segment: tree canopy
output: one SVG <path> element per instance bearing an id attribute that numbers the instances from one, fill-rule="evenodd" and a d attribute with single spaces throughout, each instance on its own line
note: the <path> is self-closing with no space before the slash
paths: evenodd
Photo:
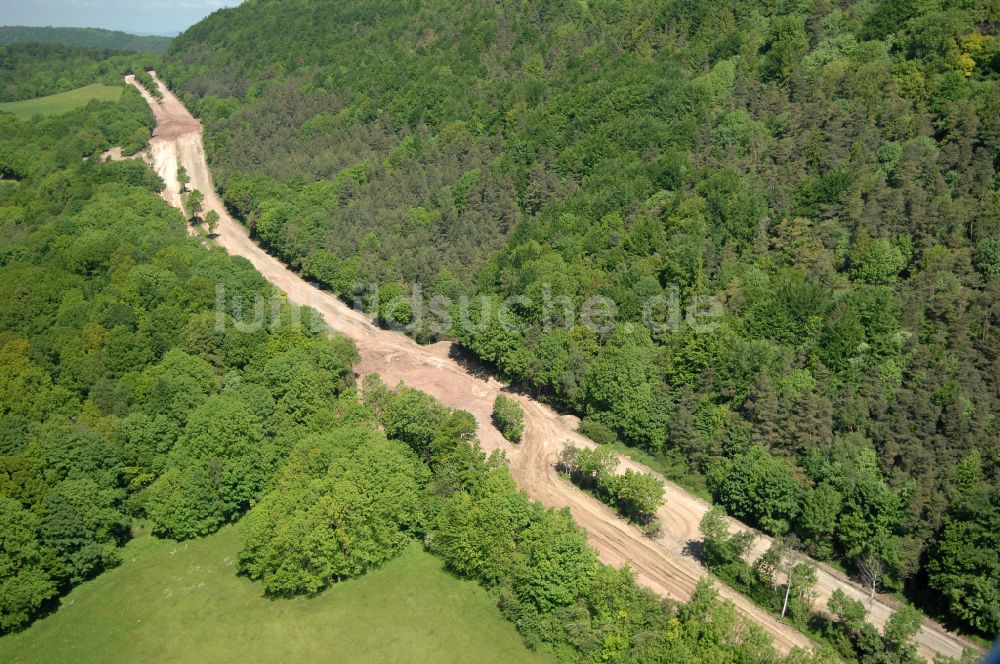
<path id="1" fill-rule="evenodd" d="M 986 483 L 998 481 L 1000 262 L 996 170 L 1000 59 L 991 3 L 818 2 L 783 4 L 631 0 L 613 3 L 320 2 L 263 0 L 214 14 L 173 41 L 163 74 L 206 124 L 207 148 L 225 200 L 262 244 L 290 265 L 349 299 L 356 296 L 379 320 L 429 342 L 439 334 L 455 339 L 521 388 L 582 417 L 592 431 L 682 463 L 688 473 L 705 476 L 718 502 L 772 534 L 795 533 L 814 556 L 839 559 L 853 573 L 869 555 L 883 559 L 887 587 L 937 605 L 920 587 L 953 573 L 997 614 L 989 568 L 938 544 L 995 517 L 965 510 L 954 487 L 957 463 L 978 449 Z M 467 309 L 475 325 L 457 325 L 459 309 L 443 307 L 453 325 L 431 326 L 418 302 L 477 295 Z M 583 304 L 599 296 L 615 303 L 608 327 L 583 324 Z M 947 615 L 988 636 L 997 630 L 940 595 Z M 708 296 L 718 305 L 710 326 L 688 313 Z M 485 314 L 508 302 L 508 326 Z M 973 536 L 975 555 L 992 558 L 987 542 Z"/>
<path id="2" fill-rule="evenodd" d="M 0 631 L 11 631 L 31 621 L 45 604 L 73 586 L 116 565 L 136 517 L 149 520 L 155 533 L 179 539 L 203 535 L 239 517 L 268 492 L 275 474 L 297 438 L 334 421 L 338 396 L 352 386 L 356 352 L 348 340 L 328 338 L 324 327 L 309 324 L 311 316 L 282 302 L 263 278 L 246 263 L 201 246 L 184 232 L 182 217 L 157 195 L 164 183 L 141 161 L 108 162 L 81 159 L 116 143 L 147 139 L 153 118 L 138 94 L 128 93 L 116 104 L 94 104 L 61 116 L 23 121 L 1 116 L 0 164 L 19 183 L 0 187 L 0 214 L 5 225 L 0 245 L 0 513 Z M 255 331 L 242 308 L 256 299 L 274 299 Z M 217 309 L 218 291 L 226 296 Z"/>

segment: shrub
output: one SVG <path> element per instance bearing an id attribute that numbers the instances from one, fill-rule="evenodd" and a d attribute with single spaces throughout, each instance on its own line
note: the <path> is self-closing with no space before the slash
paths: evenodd
<path id="1" fill-rule="evenodd" d="M 619 442 L 618 437 L 614 431 L 604 424 L 589 418 L 585 418 L 580 423 L 577 430 L 580 434 L 600 445 L 613 444 Z"/>
<path id="2" fill-rule="evenodd" d="M 493 411 L 493 421 L 495 425 L 506 439 L 514 443 L 520 442 L 524 432 L 524 424 L 523 411 L 520 405 L 511 398 L 501 394 L 495 399 Z"/>
<path id="3" fill-rule="evenodd" d="M 651 474 L 641 473 L 628 469 L 622 474 L 615 473 L 619 463 L 617 455 L 610 448 L 600 447 L 594 449 L 578 448 L 567 440 L 557 460 L 557 469 L 568 476 L 574 484 L 593 493 L 605 503 L 615 508 L 619 514 L 641 527 L 648 536 L 656 536 L 660 530 L 660 524 L 655 512 L 664 504 L 665 489 L 661 480 Z"/>

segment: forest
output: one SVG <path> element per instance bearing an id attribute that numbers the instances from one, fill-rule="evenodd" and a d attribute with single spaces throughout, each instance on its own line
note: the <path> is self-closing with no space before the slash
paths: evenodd
<path id="1" fill-rule="evenodd" d="M 31 43 L 33 44 L 0 45 L 0 102 L 25 100 L 67 91 L 94 83 L 121 85 L 122 71 L 131 70 L 139 71 L 153 62 L 152 55 L 121 54 L 109 49 L 83 48 Z"/>
<path id="2" fill-rule="evenodd" d="M 624 442 L 682 468 L 686 481 L 704 486 L 728 513 L 857 575 L 874 568 L 878 586 L 905 596 L 945 624 L 990 638 L 1000 632 L 1000 197 L 1000 47 L 995 6 L 985 1 L 745 2 L 650 0 L 465 3 L 450 0 L 359 3 L 253 0 L 214 15 L 174 39 L 161 71 L 205 124 L 208 155 L 226 203 L 262 244 L 288 264 L 347 299 L 360 298 L 385 323 L 403 326 L 420 341 L 451 337 L 530 393 L 583 418 L 583 430 L 599 442 Z M 441 331 L 414 317 L 417 306 L 380 311 L 384 304 L 418 289 L 420 298 L 478 296 L 489 303 L 512 302 L 513 325 L 457 326 Z M 721 314 L 711 330 L 696 329 L 684 319 L 651 326 L 647 302 L 706 298 L 721 303 Z M 544 310 L 547 296 L 576 308 L 595 295 L 615 303 L 614 325 L 599 331 Z"/>
<path id="3" fill-rule="evenodd" d="M 363 574 L 394 558 L 415 539 L 443 561 L 452 573 L 482 584 L 529 644 L 565 661 L 674 661 L 795 662 L 831 660 L 831 653 L 777 655 L 763 629 L 740 619 L 733 604 L 720 602 L 710 581 L 704 580 L 687 603 L 664 600 L 638 585 L 631 570 L 603 566 L 568 512 L 546 509 L 517 489 L 502 455 L 485 456 L 476 438 L 476 421 L 469 413 L 444 408 L 427 395 L 405 387 L 390 388 L 372 375 L 359 387 L 353 371 L 358 352 L 347 338 L 331 334 L 314 310 L 292 306 L 248 263 L 187 235 L 183 216 L 157 196 L 165 184 L 142 160 L 102 161 L 94 157 L 113 144 L 139 151 L 149 137 L 150 112 L 129 92 L 118 103 L 98 102 L 60 116 L 23 120 L 0 115 L 0 153 L 5 174 L 0 193 L 0 634 L 13 632 L 54 610 L 68 590 L 117 566 L 137 523 L 178 542 L 207 535 L 234 521 L 242 544 L 236 569 L 276 601 L 296 595 L 314 595 L 336 582 Z M 522 412 L 512 403 L 499 403 L 497 416 L 516 430 Z"/>
<path id="4" fill-rule="evenodd" d="M 0 632 L 26 624 L 69 588 L 115 565 L 134 516 L 149 517 L 159 532 L 180 537 L 206 533 L 237 517 L 263 489 L 279 447 L 295 427 L 277 422 L 301 421 L 352 379 L 353 348 L 342 339 L 330 340 L 305 315 L 296 315 L 297 326 L 279 324 L 290 310 L 280 308 L 277 321 L 255 334 L 237 332 L 230 320 L 217 320 L 216 285 L 252 303 L 254 296 L 273 297 L 269 284 L 247 264 L 187 240 L 181 216 L 156 195 L 164 183 L 140 161 L 105 163 L 81 159 L 117 144 L 141 149 L 145 140 L 130 145 L 133 136 L 149 136 L 150 111 L 136 93 L 117 104 L 95 104 L 57 118 L 22 121 L 4 117 L 2 153 L 13 158 L 7 168 L 19 181 L 0 186 L 3 234 L 0 252 L 0 344 L 3 370 L 0 379 L 0 494 L 3 538 L 0 553 Z M 240 379 L 243 366 L 264 370 L 292 377 L 276 399 L 264 386 Z"/>
<path id="5" fill-rule="evenodd" d="M 94 28 L 43 27 L 15 26 L 0 26 L 0 44 L 59 44 L 68 46 L 159 54 L 165 52 L 171 41 L 171 37 L 155 36 L 141 36 L 118 31 Z"/>

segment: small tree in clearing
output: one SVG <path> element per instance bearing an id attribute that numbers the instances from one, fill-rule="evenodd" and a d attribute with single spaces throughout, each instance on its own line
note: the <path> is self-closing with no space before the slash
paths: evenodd
<path id="1" fill-rule="evenodd" d="M 207 225 L 208 233 L 211 238 L 215 236 L 219 221 L 219 214 L 215 210 L 211 210 L 206 213 L 205 218 Z"/>
<path id="2" fill-rule="evenodd" d="M 176 173 L 177 180 L 180 186 L 180 190 L 183 194 L 187 189 L 187 185 L 190 181 L 190 177 L 187 172 L 185 167 L 181 164 L 177 169 L 177 175 Z"/>
<path id="3" fill-rule="evenodd" d="M 728 520 L 725 511 L 720 507 L 716 505 L 706 512 L 700 523 L 700 531 L 703 537 L 703 552 L 706 565 L 710 569 L 716 566 L 723 566 L 739 561 L 749 550 L 755 537 L 751 531 L 743 531 L 736 533 L 730 533 Z"/>
<path id="4" fill-rule="evenodd" d="M 493 421 L 504 437 L 511 442 L 517 443 L 521 441 L 524 431 L 523 410 L 515 400 L 501 394 L 495 399 L 493 411 Z"/>
<path id="5" fill-rule="evenodd" d="M 874 603 L 874 599 L 881 581 L 884 570 L 884 564 L 881 558 L 875 552 L 867 551 L 862 556 L 856 563 L 857 570 L 860 578 L 865 585 L 869 592 L 868 606 L 870 612 Z"/>
<path id="6" fill-rule="evenodd" d="M 662 481 L 651 474 L 636 472 L 630 469 L 626 469 L 623 475 L 617 476 L 613 487 L 619 512 L 629 519 L 641 524 L 650 524 L 654 522 L 657 510 L 664 504 L 665 489 Z"/>
<path id="7" fill-rule="evenodd" d="M 204 199 L 204 195 L 198 190 L 194 190 L 187 196 L 186 206 L 191 219 L 192 223 L 196 223 L 202 210 Z"/>

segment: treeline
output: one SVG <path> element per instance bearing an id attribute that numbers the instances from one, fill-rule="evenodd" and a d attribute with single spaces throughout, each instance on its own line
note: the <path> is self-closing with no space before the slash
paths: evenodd
<path id="1" fill-rule="evenodd" d="M 132 72 L 137 82 L 153 97 L 158 100 L 163 100 L 163 93 L 160 87 L 156 82 L 148 71 L 144 69 L 139 69 Z"/>
<path id="2" fill-rule="evenodd" d="M 338 395 L 353 382 L 354 347 L 342 338 L 329 339 L 317 313 L 288 306 L 249 264 L 187 238 L 182 217 L 157 195 L 164 183 L 143 163 L 82 161 L 79 151 L 59 164 L 67 131 L 103 133 L 108 118 L 128 124 L 132 119 L 130 97 L 117 107 L 84 109 L 58 118 L 10 124 L 2 145 L 15 154 L 36 157 L 17 184 L 0 183 L 0 359 L 0 633 L 16 629 L 57 604 L 57 598 L 77 584 L 117 564 L 135 518 L 149 518 L 156 533 L 181 538 L 205 534 L 238 517 L 260 498 L 298 439 L 330 427 Z M 256 320 L 257 300 L 271 303 Z M 145 130 L 149 107 L 138 123 Z"/>
<path id="3" fill-rule="evenodd" d="M 112 51 L 133 51 L 139 53 L 147 52 L 161 54 L 165 52 L 171 41 L 171 37 L 134 35 L 128 33 L 94 28 L 12 26 L 0 26 L 0 44 L 30 43 L 35 44 L 60 44 L 65 46 L 101 49 Z"/>
<path id="4" fill-rule="evenodd" d="M 648 535 L 653 536 L 659 533 L 661 524 L 656 516 L 657 510 L 665 503 L 663 482 L 654 475 L 626 469 L 621 475 L 616 472 L 619 462 L 617 453 L 607 447 L 590 448 L 579 448 L 568 441 L 558 456 L 557 469 L 568 476 L 578 486 L 592 492 L 604 502 L 614 507 L 624 517 L 638 524 Z"/>
<path id="5" fill-rule="evenodd" d="M 989 2 L 914 5 L 906 2 L 773 4 L 634 0 L 622 3 L 438 3 L 281 3 L 261 1 L 215 14 L 175 40 L 167 57 L 166 77 L 205 120 L 210 154 L 228 204 L 269 248 L 296 268 L 350 298 L 357 282 L 381 284 L 378 306 L 418 283 L 426 296 L 476 294 L 514 302 L 510 323 L 446 332 L 519 384 L 618 438 L 705 476 L 718 502 L 773 534 L 796 533 L 815 556 L 839 559 L 856 575 L 866 560 L 878 559 L 886 589 L 903 591 L 947 622 L 991 636 L 1000 628 L 1000 547 L 993 524 L 1000 513 L 1000 387 L 998 383 L 1000 247 L 994 156 L 1000 140 L 1000 50 Z M 614 301 L 616 330 L 596 330 L 544 308 L 546 296 L 577 311 L 593 295 Z M 688 324 L 684 307 L 708 295 L 721 305 L 710 329 Z M 388 322 L 407 325 L 417 308 L 395 307 Z M 433 340 L 435 332 L 414 324 L 417 339 Z"/>
<path id="6" fill-rule="evenodd" d="M 867 620 L 868 609 L 862 601 L 851 599 L 839 588 L 833 592 L 824 609 L 815 606 L 817 577 L 815 564 L 803 557 L 794 538 L 775 540 L 767 550 L 750 564 L 745 559 L 756 536 L 750 531 L 731 533 L 724 510 L 717 506 L 706 513 L 699 526 L 703 539 L 701 555 L 709 569 L 733 587 L 806 633 L 829 644 L 845 659 L 863 664 L 885 663 L 914 664 L 925 661 L 918 655 L 914 639 L 921 627 L 922 616 L 914 607 L 904 604 L 891 615 L 881 633 Z M 968 660 L 975 655 L 970 650 L 962 659 Z"/>
<path id="7" fill-rule="evenodd" d="M 130 69 L 152 64 L 153 60 L 135 55 L 124 55 L 109 49 L 84 48 L 49 44 L 14 44 L 0 46 L 0 102 L 16 101 L 50 95 L 97 83 L 112 85 L 121 85 L 124 74 Z"/>

